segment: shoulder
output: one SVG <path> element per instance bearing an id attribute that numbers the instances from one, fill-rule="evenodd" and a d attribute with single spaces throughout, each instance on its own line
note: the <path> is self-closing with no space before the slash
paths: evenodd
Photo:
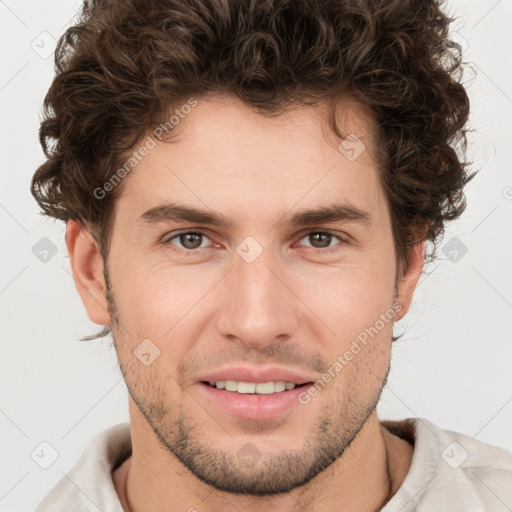
<path id="1" fill-rule="evenodd" d="M 402 511 L 431 509 L 438 511 L 462 511 L 483 512 L 512 510 L 512 452 L 500 447 L 483 442 L 463 433 L 445 429 L 424 418 L 409 418 L 399 421 L 381 421 L 382 425 L 392 433 L 414 444 L 414 451 L 409 471 L 402 485 L 382 512 L 395 512 L 397 506 L 404 507 Z"/>
<path id="2" fill-rule="evenodd" d="M 131 450 L 130 423 L 120 423 L 99 433 L 91 440 L 74 466 L 56 484 L 37 507 L 36 512 L 56 512 L 70 510 L 77 512 L 91 510 L 91 506 L 110 512 L 123 512 L 112 480 L 112 471 Z"/>
<path id="3" fill-rule="evenodd" d="M 449 490 L 450 482 L 460 483 L 460 487 L 466 489 L 485 506 L 491 511 L 490 503 L 494 504 L 496 510 L 501 510 L 505 504 L 512 510 L 512 452 L 505 449 L 476 439 L 466 434 L 437 427 L 435 431 L 439 437 L 439 475 L 446 483 L 445 487 Z"/>

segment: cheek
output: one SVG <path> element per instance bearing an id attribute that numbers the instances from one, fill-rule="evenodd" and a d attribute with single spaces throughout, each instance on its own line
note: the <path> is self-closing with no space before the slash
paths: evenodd
<path id="1" fill-rule="evenodd" d="M 143 269 L 143 265 L 124 272 L 127 278 L 122 277 L 123 271 L 119 271 L 120 282 L 115 290 L 116 298 L 120 312 L 133 336 L 153 338 L 162 342 L 172 340 L 177 332 L 182 339 L 183 332 L 204 309 L 215 296 L 210 293 L 218 279 L 218 275 L 213 272 L 208 273 L 198 269 L 165 265 Z"/>
<path id="2" fill-rule="evenodd" d="M 111 271 L 115 297 L 120 313 L 133 335 L 141 336 L 172 337 L 172 332 L 180 331 L 195 318 L 197 322 L 206 311 L 213 313 L 220 304 L 228 304 L 230 294 L 221 279 L 226 269 L 213 264 L 172 265 L 160 259 L 157 263 L 149 263 L 142 257 L 129 259 L 117 258 Z M 392 241 L 383 237 L 372 247 L 350 254 L 342 261 L 327 265 L 306 265 L 282 270 L 281 275 L 302 301 L 309 306 L 314 313 L 332 327 L 337 339 L 349 340 L 365 328 L 372 326 L 391 305 L 394 285 L 394 253 Z M 290 302 L 297 300 L 290 296 Z"/>
<path id="3" fill-rule="evenodd" d="M 331 269 L 327 272 L 319 272 L 315 274 L 302 284 L 299 294 L 304 297 L 306 302 L 317 315 L 330 325 L 335 332 L 338 339 L 346 341 L 357 334 L 366 327 L 372 327 L 382 314 L 392 315 L 392 309 L 394 278 L 393 267 L 389 267 L 387 263 L 381 260 L 371 264 L 367 262 Z"/>

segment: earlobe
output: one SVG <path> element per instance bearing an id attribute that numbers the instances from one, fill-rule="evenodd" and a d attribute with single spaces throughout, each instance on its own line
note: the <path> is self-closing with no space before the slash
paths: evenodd
<path id="1" fill-rule="evenodd" d="M 107 309 L 106 290 L 103 272 L 103 259 L 93 238 L 88 229 L 80 223 L 75 221 L 68 221 L 65 240 L 68 251 L 74 282 L 89 317 L 94 323 L 101 325 L 110 325 L 110 316 Z"/>
<path id="2" fill-rule="evenodd" d="M 396 322 L 398 321 L 406 315 L 411 305 L 414 293 L 423 269 L 424 263 L 426 240 L 413 246 L 409 253 L 409 259 L 408 266 L 397 287 L 397 292 L 395 302 L 401 305 L 401 310 L 396 312 L 394 320 Z"/>

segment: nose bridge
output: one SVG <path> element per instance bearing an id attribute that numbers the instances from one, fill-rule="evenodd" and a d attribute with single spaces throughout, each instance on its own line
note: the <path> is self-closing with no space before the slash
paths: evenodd
<path id="1" fill-rule="evenodd" d="M 253 306 L 258 308 L 267 304 L 270 306 L 269 301 L 276 298 L 276 293 L 280 293 L 276 286 L 278 279 L 276 276 L 275 261 L 267 254 L 261 255 L 254 261 L 249 263 L 242 259 L 236 262 L 236 268 L 233 277 L 235 281 L 235 288 L 240 299 Z"/>
<path id="2" fill-rule="evenodd" d="M 288 338 L 296 328 L 297 314 L 294 310 L 293 295 L 282 282 L 276 258 L 272 256 L 272 250 L 263 251 L 254 259 L 244 257 L 244 253 L 235 255 L 233 271 L 227 275 L 225 300 L 223 304 L 218 326 L 220 333 L 226 336 L 238 338 L 242 342 L 255 348 L 262 349 L 266 346 Z M 255 248 L 241 244 L 237 250 L 250 248 L 248 253 Z"/>

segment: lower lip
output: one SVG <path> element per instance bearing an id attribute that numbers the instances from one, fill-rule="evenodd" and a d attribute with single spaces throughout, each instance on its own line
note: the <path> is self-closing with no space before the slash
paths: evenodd
<path id="1" fill-rule="evenodd" d="M 273 419 L 289 411 L 295 406 L 301 405 L 298 398 L 300 394 L 308 389 L 308 385 L 312 385 L 312 383 L 281 392 L 266 395 L 260 394 L 245 394 L 218 389 L 203 383 L 199 383 L 200 392 L 223 411 L 234 416 L 251 420 L 264 420 Z"/>

